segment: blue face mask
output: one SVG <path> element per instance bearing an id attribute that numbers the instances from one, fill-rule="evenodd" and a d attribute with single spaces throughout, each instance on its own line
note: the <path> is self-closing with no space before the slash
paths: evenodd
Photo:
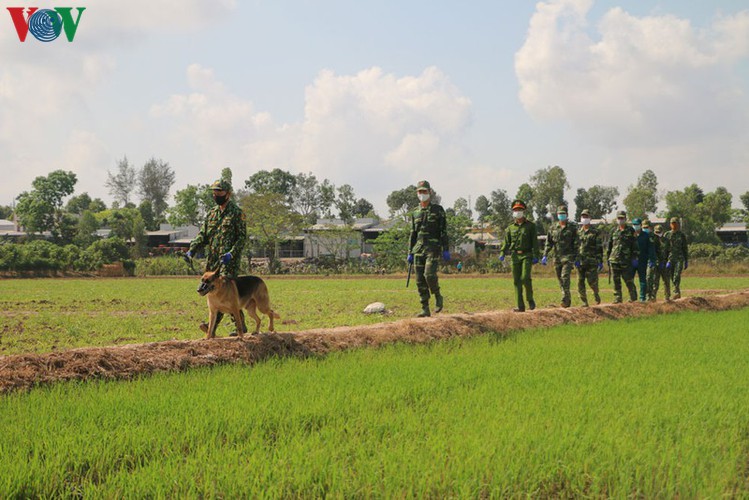
<path id="1" fill-rule="evenodd" d="M 641 227 L 640 225 L 633 225 L 633 227 L 635 231 L 639 231 Z"/>
<path id="2" fill-rule="evenodd" d="M 645 227 L 642 231 L 647 234 L 649 234 L 650 230 L 651 229 L 646 228 Z"/>
<path id="3" fill-rule="evenodd" d="M 561 221 L 566 221 L 567 219 L 567 215 L 565 214 L 558 214 L 558 220 Z"/>

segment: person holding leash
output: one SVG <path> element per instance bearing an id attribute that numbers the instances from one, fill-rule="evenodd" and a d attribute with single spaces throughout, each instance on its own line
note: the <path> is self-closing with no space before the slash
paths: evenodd
<path id="1" fill-rule="evenodd" d="M 504 261 L 506 254 L 511 254 L 513 280 L 515 288 L 517 307 L 512 310 L 516 312 L 525 312 L 525 304 L 523 300 L 523 287 L 525 287 L 526 296 L 530 310 L 535 309 L 536 305 L 534 300 L 531 273 L 532 265 L 538 264 L 540 251 L 537 236 L 536 225 L 525 217 L 526 204 L 521 200 L 514 200 L 512 206 L 512 213 L 514 221 L 506 230 L 503 244 L 500 250 L 500 261 Z"/>
<path id="2" fill-rule="evenodd" d="M 214 200 L 216 204 L 209 212 L 197 236 L 191 243 L 186 257 L 192 258 L 196 253 L 205 248 L 206 260 L 205 271 L 215 271 L 221 266 L 221 275 L 231 278 L 237 277 L 240 261 L 240 257 L 246 241 L 246 229 L 245 216 L 241 208 L 231 199 L 232 191 L 231 185 L 225 180 L 217 180 L 211 186 Z"/>
<path id="3" fill-rule="evenodd" d="M 416 317 L 429 317 L 431 313 L 429 307 L 430 293 L 435 296 L 435 313 L 439 313 L 443 308 L 443 297 L 440 292 L 437 271 L 440 256 L 446 261 L 450 260 L 446 215 L 442 206 L 431 202 L 432 193 L 429 181 L 423 180 L 417 184 L 417 196 L 419 200 L 419 208 L 412 216 L 412 230 L 410 236 L 410 244 L 407 260 L 409 264 L 414 264 L 417 282 L 417 288 L 420 298 L 422 310 Z"/>

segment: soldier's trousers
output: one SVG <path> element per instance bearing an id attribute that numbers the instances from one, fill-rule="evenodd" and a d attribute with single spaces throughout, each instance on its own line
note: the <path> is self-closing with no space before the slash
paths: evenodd
<path id="1" fill-rule="evenodd" d="M 664 291 L 664 296 L 666 300 L 670 300 L 670 275 L 667 269 L 660 267 L 661 263 L 648 270 L 648 278 L 649 300 L 656 300 L 661 279 L 663 281 Z"/>
<path id="2" fill-rule="evenodd" d="M 586 289 L 586 280 L 594 294 L 594 299 L 598 305 L 601 301 L 599 293 L 597 264 L 593 263 L 582 263 L 580 267 L 577 269 L 578 275 L 578 291 L 579 297 L 583 305 L 588 305 Z"/>
<path id="3" fill-rule="evenodd" d="M 555 259 L 555 271 L 562 294 L 561 303 L 566 306 L 570 306 L 571 302 L 570 287 L 571 276 L 574 265 L 574 262 L 570 261 L 563 261 L 559 259 Z"/>
<path id="4" fill-rule="evenodd" d="M 680 289 L 681 277 L 684 265 L 684 261 L 672 261 L 670 271 L 674 295 L 679 298 L 681 295 Z"/>
<path id="5" fill-rule="evenodd" d="M 610 263 L 613 277 L 615 303 L 619 303 L 622 302 L 622 281 L 624 281 L 629 293 L 631 301 L 637 301 L 637 293 L 634 281 L 634 270 L 631 265 L 626 264 Z"/>
<path id="6" fill-rule="evenodd" d="M 532 260 L 530 256 L 521 257 L 514 255 L 512 257 L 512 266 L 513 282 L 515 290 L 517 307 L 522 310 L 526 309 L 523 299 L 523 288 L 525 288 L 525 295 L 527 300 L 530 304 L 534 302 L 531 273 L 532 265 Z"/>
<path id="7" fill-rule="evenodd" d="M 437 271 L 439 262 L 439 254 L 432 252 L 425 252 L 414 255 L 414 264 L 417 286 L 418 291 L 422 305 L 428 305 L 430 297 L 430 293 L 436 296 L 440 295 L 440 289 L 437 275 Z"/>
<path id="8" fill-rule="evenodd" d="M 647 278 L 648 266 L 647 260 L 643 262 L 639 263 L 638 267 L 634 270 L 639 279 L 639 297 L 641 301 L 646 301 L 648 294 L 648 282 Z"/>

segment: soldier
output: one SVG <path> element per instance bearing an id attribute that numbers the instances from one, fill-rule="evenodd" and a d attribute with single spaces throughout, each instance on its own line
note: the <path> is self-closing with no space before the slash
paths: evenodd
<path id="1" fill-rule="evenodd" d="M 570 281 L 573 265 L 578 267 L 578 234 L 576 225 L 568 221 L 567 207 L 561 204 L 557 210 L 557 221 L 548 232 L 544 252 L 541 261 L 542 265 L 546 266 L 549 253 L 553 250 L 555 255 L 555 271 L 562 294 L 560 306 L 564 308 L 570 307 L 571 303 L 570 286 Z"/>
<path id="2" fill-rule="evenodd" d="M 660 281 L 662 280 L 664 285 L 664 294 L 666 302 L 670 302 L 670 278 L 666 268 L 666 264 L 668 260 L 668 255 L 665 243 L 663 239 L 663 230 L 661 225 L 657 225 L 654 230 L 654 246 L 656 258 L 656 264 L 653 268 L 649 269 L 648 278 L 649 300 L 656 301 Z"/>
<path id="3" fill-rule="evenodd" d="M 674 293 L 673 298 L 678 300 L 681 296 L 680 289 L 681 275 L 682 271 L 688 269 L 688 248 L 685 234 L 680 229 L 679 219 L 673 216 L 670 220 L 671 230 L 666 233 L 664 237 L 668 254 L 668 259 L 666 267 L 671 277 Z"/>
<path id="4" fill-rule="evenodd" d="M 579 297 L 584 307 L 588 307 L 586 288 L 586 279 L 594 295 L 596 305 L 601 303 L 599 292 L 598 279 L 599 273 L 603 267 L 603 245 L 600 233 L 597 229 L 591 226 L 591 221 L 590 214 L 588 209 L 584 209 L 581 213 L 581 227 L 578 231 L 578 258 L 575 263 L 578 273 L 578 289 Z"/>
<path id="5" fill-rule="evenodd" d="M 414 264 L 417 282 L 417 287 L 421 302 L 422 310 L 417 317 L 430 317 L 429 301 L 431 292 L 435 297 L 435 313 L 439 313 L 443 308 L 443 297 L 440 292 L 437 271 L 440 254 L 445 261 L 450 261 L 445 211 L 441 205 L 431 203 L 432 192 L 429 182 L 424 180 L 417 183 L 417 194 L 420 205 L 419 210 L 412 214 L 412 229 L 410 237 L 410 248 L 407 261 Z"/>
<path id="6" fill-rule="evenodd" d="M 613 274 L 615 303 L 622 303 L 622 290 L 621 281 L 625 281 L 630 297 L 630 301 L 634 302 L 637 298 L 637 294 L 633 279 L 633 272 L 638 264 L 638 248 L 637 241 L 634 230 L 627 224 L 626 211 L 621 211 L 617 213 L 617 227 L 612 231 L 608 245 L 607 256 L 608 265 Z"/>
<path id="7" fill-rule="evenodd" d="M 246 241 L 246 227 L 244 213 L 231 198 L 232 192 L 230 184 L 224 180 L 217 180 L 211 186 L 214 200 L 216 204 L 209 212 L 197 236 L 191 243 L 186 256 L 191 257 L 201 249 L 206 248 L 206 271 L 215 271 L 221 263 L 221 275 L 231 278 L 236 277 L 240 261 L 240 256 Z"/>
<path id="8" fill-rule="evenodd" d="M 525 216 L 526 205 L 522 200 L 515 200 L 512 205 L 514 223 L 507 228 L 504 241 L 500 251 L 500 261 L 504 261 L 506 254 L 511 253 L 512 269 L 516 298 L 517 307 L 512 311 L 519 312 L 525 312 L 525 305 L 523 299 L 523 287 L 525 287 L 526 297 L 530 310 L 535 309 L 536 305 L 534 300 L 531 273 L 532 265 L 538 263 L 540 251 L 537 236 L 537 232 L 535 224 L 527 220 Z"/>
<path id="9" fill-rule="evenodd" d="M 648 219 L 641 221 L 638 217 L 632 220 L 634 232 L 637 238 L 638 251 L 639 259 L 638 264 L 635 268 L 635 272 L 639 278 L 639 301 L 646 302 L 648 295 L 648 282 L 647 278 L 648 268 L 653 268 L 655 265 L 655 251 L 654 244 L 652 240 L 653 236 L 649 234 L 650 228 L 650 223 Z"/>

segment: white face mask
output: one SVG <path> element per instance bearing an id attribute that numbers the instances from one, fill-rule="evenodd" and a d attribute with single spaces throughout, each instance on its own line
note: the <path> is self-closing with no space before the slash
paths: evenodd
<path id="1" fill-rule="evenodd" d="M 428 193 L 417 193 L 418 198 L 420 202 L 425 202 L 429 200 L 430 198 L 430 194 Z"/>
<path id="2" fill-rule="evenodd" d="M 581 224 L 584 225 L 589 225 L 591 223 L 591 219 L 589 218 L 581 218 Z"/>
<path id="3" fill-rule="evenodd" d="M 513 218 L 518 219 L 519 219 L 523 218 L 524 214 L 524 212 L 522 211 L 513 211 Z"/>

